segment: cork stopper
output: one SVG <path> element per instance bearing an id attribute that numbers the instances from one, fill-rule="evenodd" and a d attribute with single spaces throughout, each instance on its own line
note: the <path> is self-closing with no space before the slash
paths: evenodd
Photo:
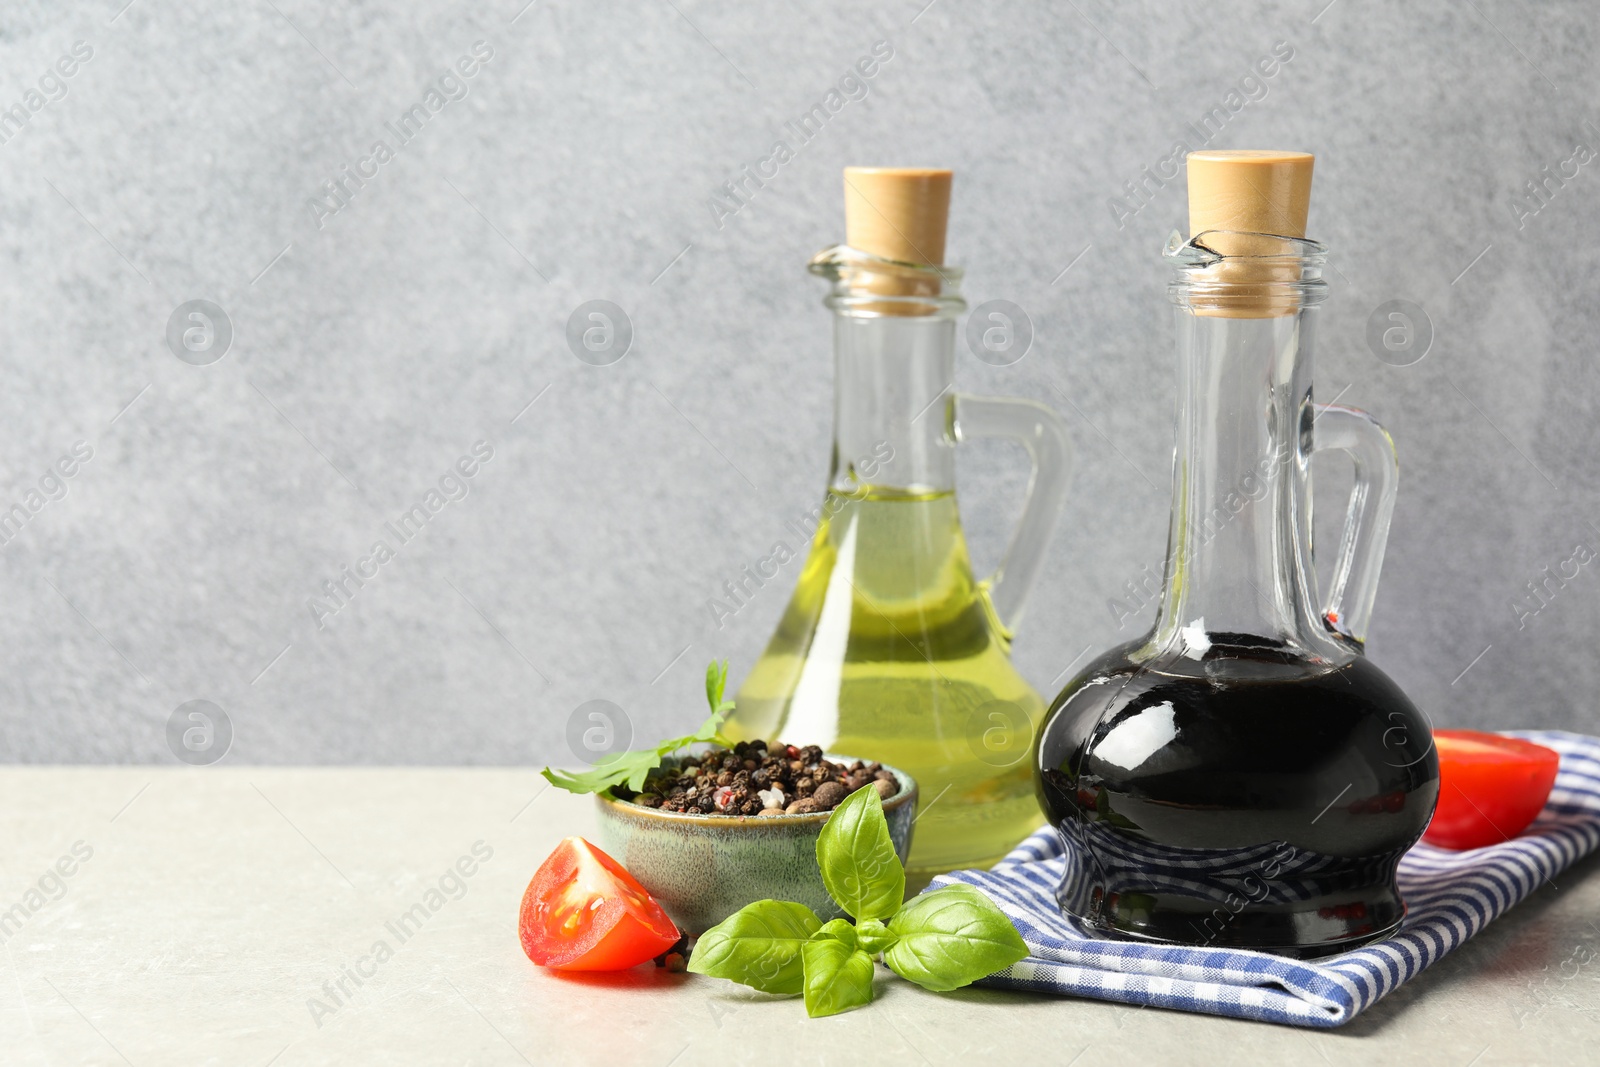
<path id="1" fill-rule="evenodd" d="M 892 297 L 937 297 L 943 288 L 937 268 L 943 264 L 950 197 L 953 174 L 949 169 L 911 168 L 847 167 L 844 171 L 846 243 L 850 248 L 896 262 L 936 268 L 931 272 L 906 269 L 865 272 L 857 276 L 854 286 L 871 293 Z M 931 314 L 933 308 L 925 304 L 892 300 L 865 306 L 876 314 L 910 316 Z"/>
<path id="2" fill-rule="evenodd" d="M 1192 152 L 1187 156 L 1190 236 L 1209 230 L 1228 230 L 1304 238 L 1314 163 L 1311 153 L 1280 151 L 1224 150 Z"/>
<path id="3" fill-rule="evenodd" d="M 844 169 L 846 242 L 850 247 L 895 261 L 938 266 L 943 262 L 953 172 L 947 169 L 850 167 Z"/>
<path id="4" fill-rule="evenodd" d="M 1191 153 L 1187 156 L 1190 237 L 1209 231 L 1237 231 L 1207 238 L 1205 244 L 1227 257 L 1282 255 L 1282 242 L 1238 234 L 1264 234 L 1304 239 L 1315 157 L 1311 153 L 1267 150 L 1216 150 Z M 1225 260 L 1212 270 L 1208 282 L 1233 289 L 1193 303 L 1199 314 L 1244 318 L 1272 317 L 1296 313 L 1299 302 L 1285 287 L 1298 279 L 1297 269 L 1288 264 Z"/>

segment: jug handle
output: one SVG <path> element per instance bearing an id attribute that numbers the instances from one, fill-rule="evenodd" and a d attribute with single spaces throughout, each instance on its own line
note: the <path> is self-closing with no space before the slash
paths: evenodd
<path id="1" fill-rule="evenodd" d="M 1019 442 L 1029 454 L 1032 470 L 1022 513 L 1005 553 L 995 571 L 980 583 L 980 592 L 1005 641 L 1009 641 L 1037 579 L 1064 502 L 1070 475 L 1072 445 L 1065 424 L 1053 410 L 1038 402 L 1016 397 L 982 397 L 954 394 L 947 405 L 947 433 L 956 444 L 975 438 L 999 438 Z"/>
<path id="2" fill-rule="evenodd" d="M 1393 440 L 1387 431 L 1367 413 L 1343 406 L 1313 404 L 1316 413 L 1313 425 L 1313 451 L 1338 450 L 1350 455 L 1354 468 L 1354 480 L 1328 598 L 1322 609 L 1323 622 L 1336 632 L 1358 644 L 1365 644 L 1398 489 L 1399 467 Z"/>

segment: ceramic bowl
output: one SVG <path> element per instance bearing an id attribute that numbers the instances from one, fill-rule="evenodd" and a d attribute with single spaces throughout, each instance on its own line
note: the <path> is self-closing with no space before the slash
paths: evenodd
<path id="1" fill-rule="evenodd" d="M 749 903 L 767 898 L 801 902 L 826 921 L 844 914 L 832 901 L 822 881 L 815 853 L 819 832 L 832 812 L 770 816 L 715 816 L 662 811 L 599 794 L 598 801 L 599 844 L 651 893 L 683 933 L 698 936 Z M 883 804 L 892 841 L 902 864 L 907 860 L 918 797 L 916 781 L 902 771 L 886 765 L 899 783 L 899 791 Z M 829 761 L 848 764 L 858 758 L 825 753 Z"/>

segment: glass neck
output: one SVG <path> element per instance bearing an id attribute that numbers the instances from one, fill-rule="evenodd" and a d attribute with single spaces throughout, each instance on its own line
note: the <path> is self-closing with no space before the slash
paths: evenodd
<path id="1" fill-rule="evenodd" d="M 868 488 L 917 494 L 954 489 L 954 452 L 947 429 L 947 400 L 953 380 L 955 323 L 935 318 L 863 317 L 836 311 L 834 326 L 835 360 L 835 423 L 830 488 L 845 494 Z"/>
<path id="2" fill-rule="evenodd" d="M 1312 350 L 1314 313 L 1327 288 L 1320 278 L 1323 248 L 1303 239 L 1212 231 L 1186 241 L 1175 233 L 1165 252 L 1179 272 L 1169 291 L 1176 308 L 1179 390 L 1172 515 L 1163 597 L 1156 625 L 1141 656 L 1202 663 L 1240 648 L 1343 663 L 1359 649 L 1340 640 L 1321 618 L 1312 558 L 1309 459 L 1313 447 Z M 1216 247 L 1243 247 L 1249 254 L 1223 255 Z"/>
<path id="3" fill-rule="evenodd" d="M 1164 597 L 1151 643 L 1199 660 L 1211 644 L 1270 644 L 1310 651 L 1319 646 L 1310 575 L 1309 514 L 1306 455 L 1301 439 L 1311 431 L 1311 308 L 1276 317 L 1230 318 L 1178 308 L 1179 399 L 1173 505 Z"/>
<path id="4" fill-rule="evenodd" d="M 810 269 L 834 282 L 826 302 L 834 314 L 835 383 L 834 436 L 830 489 L 852 495 L 868 491 L 910 495 L 946 492 L 954 489 L 954 444 L 948 427 L 957 318 L 965 305 L 956 291 L 960 273 L 949 267 L 934 268 L 895 263 L 841 246 L 818 254 Z"/>

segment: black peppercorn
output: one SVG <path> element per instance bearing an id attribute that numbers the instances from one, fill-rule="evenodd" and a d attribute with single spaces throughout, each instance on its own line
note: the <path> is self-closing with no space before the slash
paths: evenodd
<path id="1" fill-rule="evenodd" d="M 811 797 L 821 810 L 831 810 L 844 800 L 847 794 L 843 786 L 836 781 L 829 781 L 817 786 Z"/>

